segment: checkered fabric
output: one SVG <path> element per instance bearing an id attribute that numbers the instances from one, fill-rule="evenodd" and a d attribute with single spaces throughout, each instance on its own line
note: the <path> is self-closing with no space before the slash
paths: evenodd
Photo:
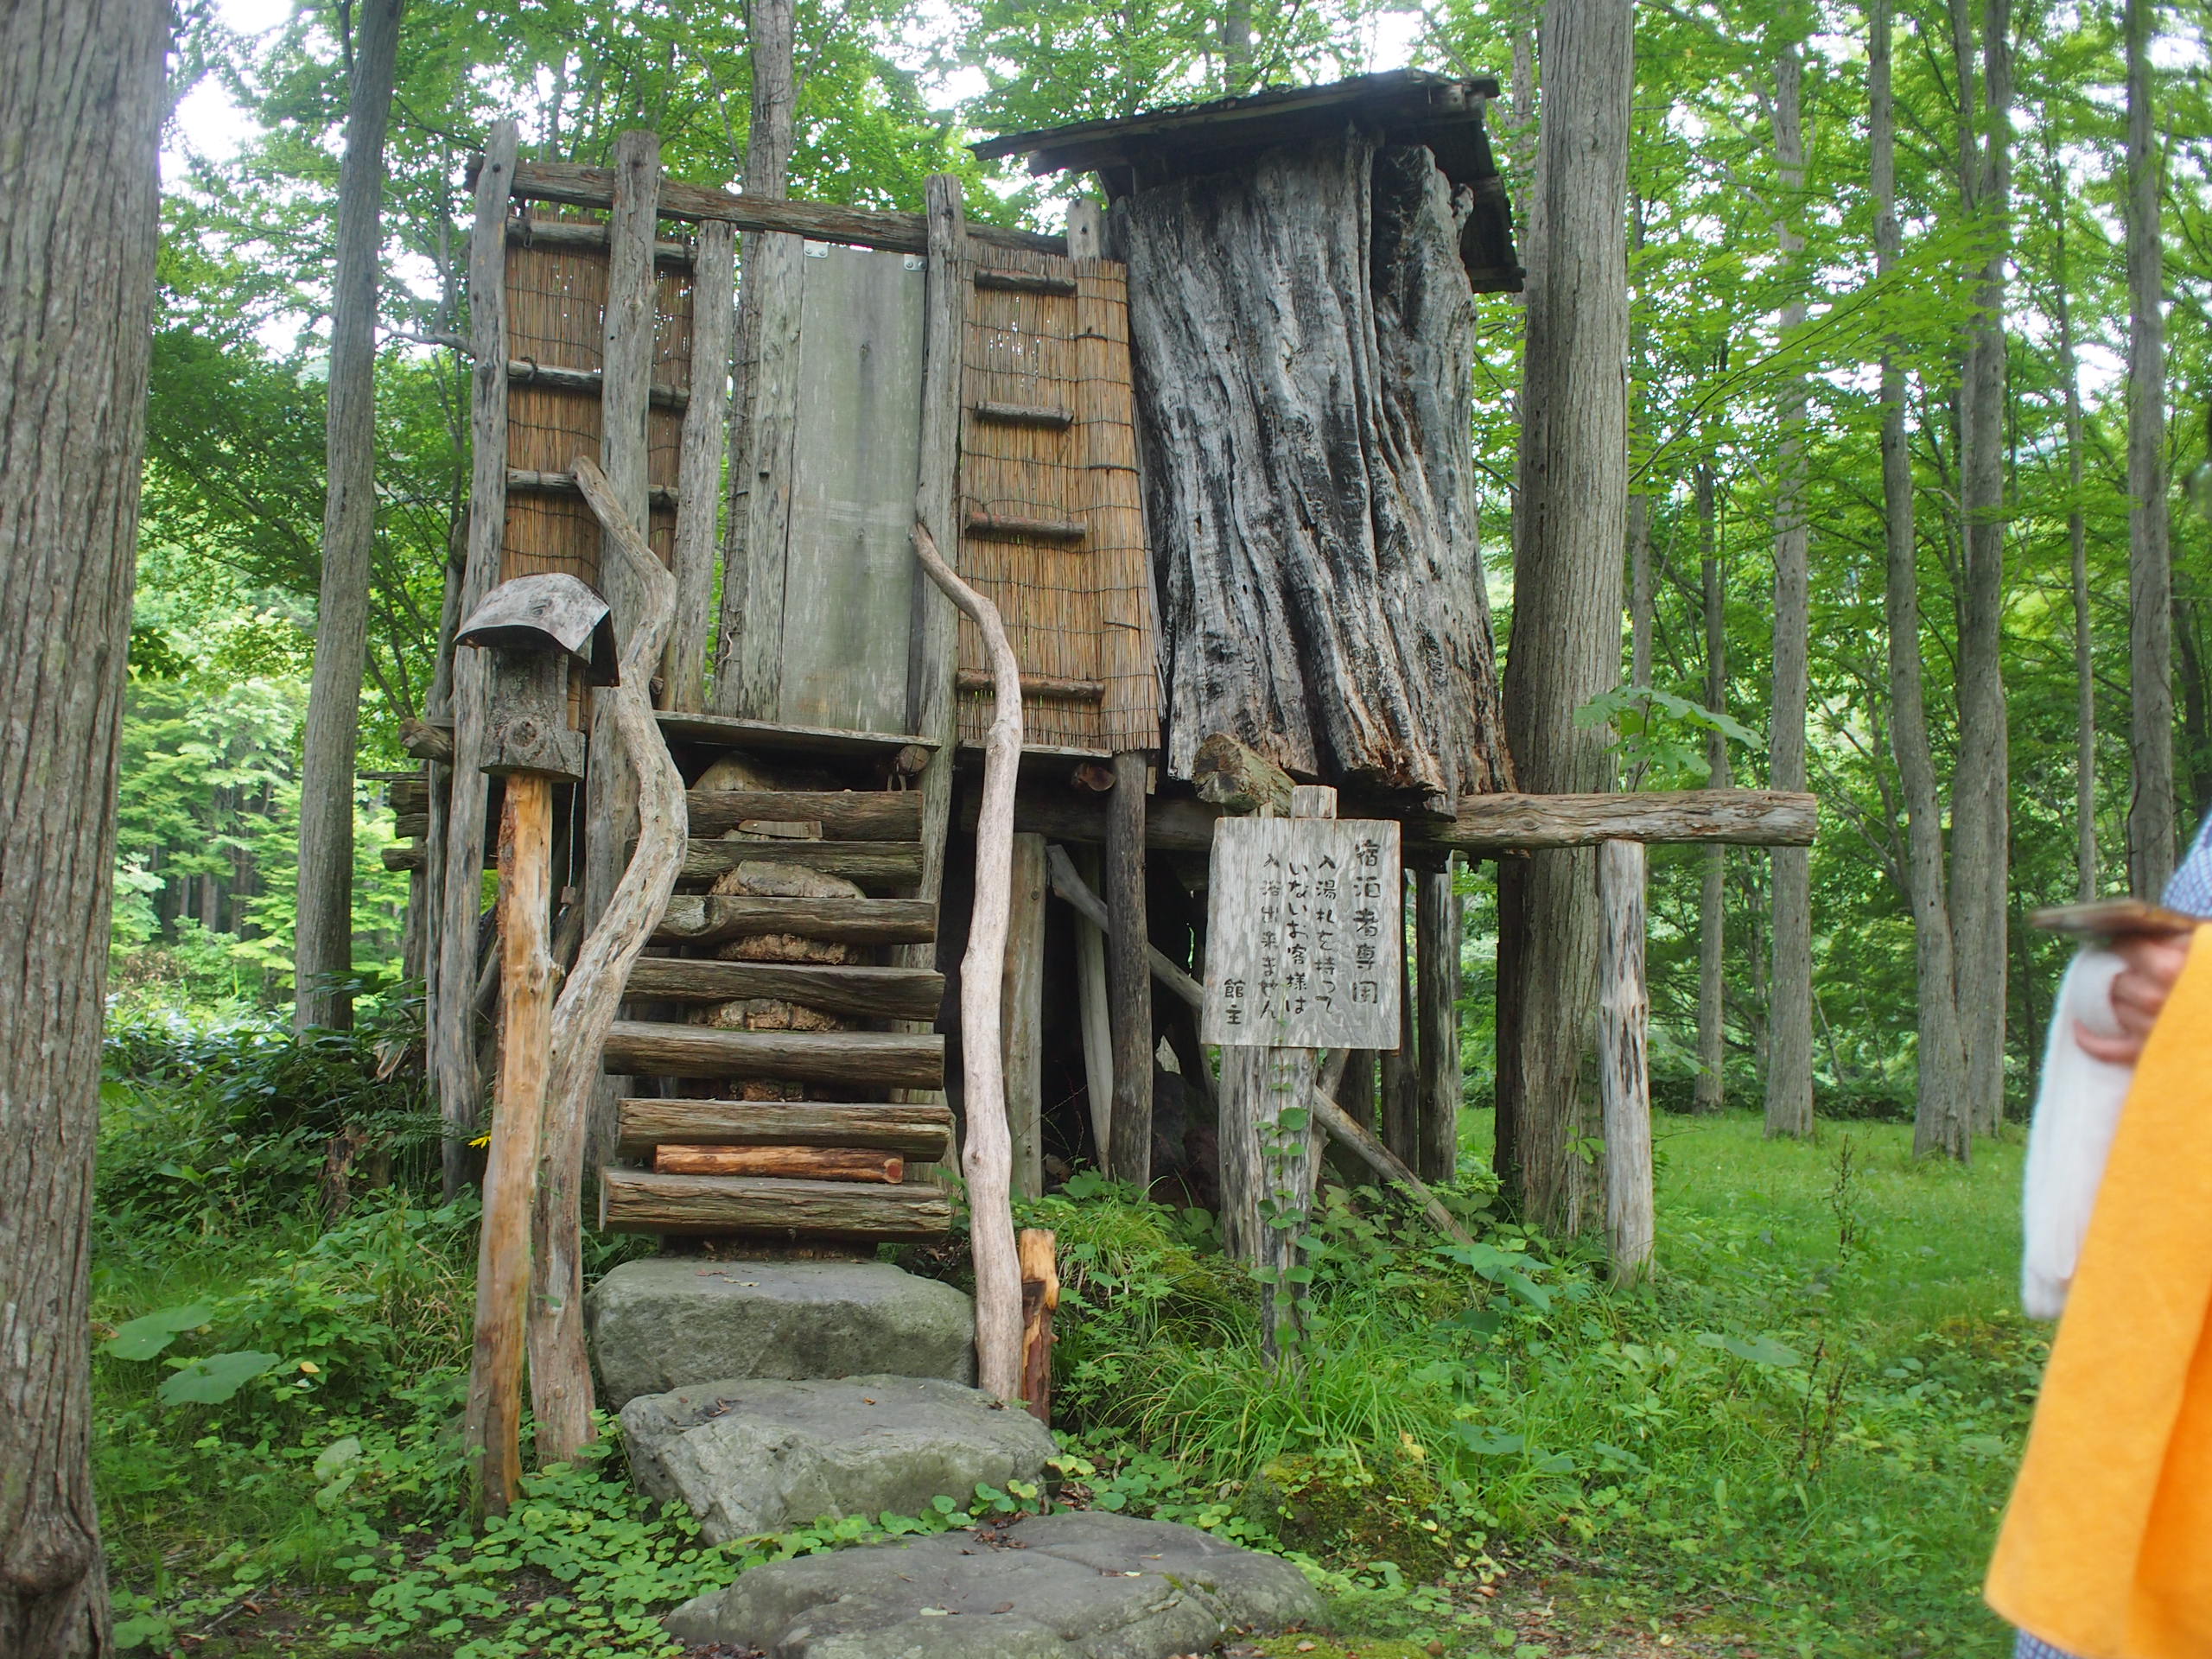
<path id="1" fill-rule="evenodd" d="M 2166 906 L 2200 917 L 2212 918 L 2212 815 L 2208 815 L 2183 861 L 2170 880 L 2162 899 Z"/>
<path id="2" fill-rule="evenodd" d="M 2071 1656 L 2024 1632 L 2019 1632 L 2016 1648 L 2015 1659 L 2071 1659 Z"/>

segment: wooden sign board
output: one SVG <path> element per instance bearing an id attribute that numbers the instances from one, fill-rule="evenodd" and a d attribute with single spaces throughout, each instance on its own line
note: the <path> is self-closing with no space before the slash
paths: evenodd
<path id="1" fill-rule="evenodd" d="M 1211 855 L 1202 1040 L 1224 1046 L 1395 1050 L 1399 1045 L 1402 926 L 1400 827 L 1396 822 L 1318 818 L 1223 818 L 1217 823 Z"/>

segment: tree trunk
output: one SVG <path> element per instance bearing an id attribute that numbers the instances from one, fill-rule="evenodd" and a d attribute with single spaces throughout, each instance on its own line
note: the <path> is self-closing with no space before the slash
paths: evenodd
<path id="1" fill-rule="evenodd" d="M 1694 1110 L 1700 1114 L 1719 1113 L 1725 1104 L 1726 1023 L 1725 990 L 1726 855 L 1724 848 L 1716 844 L 1705 849 L 1700 879 L 1697 1034 L 1699 1068 L 1694 1098 Z M 1727 711 L 1727 677 L 1725 571 L 1719 556 L 1713 472 L 1709 460 L 1698 462 L 1694 482 L 1695 509 L 1699 523 L 1706 671 L 1705 705 L 1717 714 Z M 1726 735 L 1717 731 L 1708 736 L 1709 785 L 1727 788 L 1731 779 L 1731 758 Z"/>
<path id="2" fill-rule="evenodd" d="M 10 212 L 0 241 L 0 673 L 11 724 L 0 760 L 0 949 L 10 966 L 0 983 L 0 1652 L 18 1659 L 110 1653 L 106 1576 L 94 1511 L 91 1465 L 89 1229 L 114 856 L 117 756 L 133 581 L 158 218 L 156 157 L 169 8 L 153 0 L 24 0 L 0 11 L 0 153 L 9 156 Z"/>
<path id="3" fill-rule="evenodd" d="M 1632 10 L 1625 0 L 1552 0 L 1542 25 L 1546 88 L 1528 297 L 1516 600 L 1504 691 L 1508 742 L 1524 789 L 1539 791 L 1599 791 L 1611 780 L 1605 733 L 1576 726 L 1573 711 L 1618 683 L 1623 541 L 1627 512 L 1625 169 L 1633 86 Z M 1544 852 L 1501 866 L 1499 1137 L 1515 1161 L 1504 1170 L 1531 1221 L 1566 1235 L 1595 1221 L 1593 1174 L 1575 1146 L 1594 1128 L 1586 1078 L 1593 1042 L 1599 921 L 1592 852 Z"/>
<path id="4" fill-rule="evenodd" d="M 1922 668 L 1913 477 L 1904 422 L 1906 390 L 1903 368 L 1886 353 L 1882 365 L 1882 450 L 1886 556 L 1885 601 L 1891 741 L 1907 817 L 1908 855 L 1904 885 L 1915 935 L 1917 1040 L 1916 1153 L 1942 1152 L 1964 1160 L 1970 1153 L 1970 1132 L 1940 803 L 1925 706 Z M 1873 0 L 1870 18 L 1870 120 L 1878 277 L 1894 269 L 1902 245 L 1896 211 L 1895 120 L 1892 74 L 1892 0 Z"/>
<path id="5" fill-rule="evenodd" d="M 2074 664 L 2076 699 L 2076 836 L 2077 898 L 2084 903 L 2096 898 L 2100 887 L 2095 775 L 2095 687 L 2084 504 L 2083 420 L 2077 352 L 2070 302 L 2064 181 L 2055 156 L 2049 157 L 2051 190 L 2047 207 L 2054 233 L 2053 281 L 2060 369 L 2064 391 L 2069 487 L 2068 523 L 2073 607 Z"/>
<path id="6" fill-rule="evenodd" d="M 1809 630 L 1808 473 L 1804 448 L 1806 381 L 1800 372 L 1785 382 L 1780 399 L 1774 531 L 1775 594 L 1770 728 L 1770 787 L 1802 791 L 1805 785 Z M 1809 851 L 1786 847 L 1772 852 L 1772 969 L 1764 1126 L 1769 1136 L 1807 1136 L 1813 1129 L 1811 939 Z M 1801 55 L 1795 42 L 1785 48 L 1777 65 L 1772 125 L 1781 202 L 1776 226 L 1777 246 L 1794 289 L 1779 319 L 1783 338 L 1802 328 L 1808 311 L 1796 266 L 1804 251 L 1804 237 L 1793 223 L 1804 183 Z"/>
<path id="7" fill-rule="evenodd" d="M 1238 172 L 1167 181 L 1116 203 L 1128 247 L 1130 317 L 1160 597 L 1166 769 L 1188 777 L 1201 743 L 1226 733 L 1300 775 L 1443 798 L 1511 786 L 1495 740 L 1497 696 L 1476 530 L 1473 467 L 1467 442 L 1475 314 L 1446 180 L 1424 148 L 1386 145 L 1349 126 L 1339 135 L 1270 149 Z"/>
<path id="8" fill-rule="evenodd" d="M 2134 791 L 2126 830 L 2131 891 L 2157 899 L 2174 869 L 2176 820 L 2173 741 L 2171 588 L 2165 451 L 2165 366 L 2161 226 L 2162 154 L 2154 147 L 2149 36 L 2155 25 L 2154 8 L 2145 0 L 2126 0 L 2125 11 L 2127 103 L 2126 269 L 2131 304 L 2126 403 L 2130 626 L 2131 755 Z"/>
<path id="9" fill-rule="evenodd" d="M 737 713 L 741 683 L 735 668 L 734 643 L 741 635 L 747 601 L 742 544 L 753 471 L 750 445 L 752 393 L 759 352 L 760 254 L 764 233 L 754 232 L 743 236 L 728 454 L 729 505 L 724 535 L 724 583 L 718 627 L 713 707 L 720 713 Z M 794 0 L 747 0 L 747 29 L 752 76 L 750 128 L 742 181 L 746 194 L 780 200 L 786 196 L 795 111 Z"/>
<path id="10" fill-rule="evenodd" d="M 2011 105 L 2010 0 L 1985 0 L 1981 47 L 1981 110 L 1977 118 L 1972 92 L 1976 73 L 1968 0 L 1950 0 L 1955 67 L 1960 89 L 1960 163 L 1962 201 L 1989 248 L 1976 297 L 1980 307 L 1961 375 L 1961 494 L 1964 547 L 1958 604 L 1958 756 L 1953 783 L 1950 893 L 1961 1033 L 1967 1067 L 1968 1120 L 1976 1130 L 1993 1132 L 2002 1116 L 2006 1027 L 2009 841 L 2009 735 L 2000 652 L 2005 594 L 2003 461 L 2006 346 L 2003 321 L 2009 224 Z"/>
<path id="11" fill-rule="evenodd" d="M 345 154 L 340 176 L 326 434 L 327 486 L 315 655 L 302 751 L 295 965 L 295 1027 L 348 1027 L 352 1021 L 352 894 L 355 772 L 375 528 L 374 378 L 386 132 L 396 73 L 396 49 L 404 0 L 363 0 L 351 62 Z"/>

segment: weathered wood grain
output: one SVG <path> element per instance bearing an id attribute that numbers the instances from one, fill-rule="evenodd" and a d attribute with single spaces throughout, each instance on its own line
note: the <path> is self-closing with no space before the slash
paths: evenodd
<path id="1" fill-rule="evenodd" d="M 934 971 L 896 967 L 831 966 L 779 963 L 724 962 L 689 958 L 642 957 L 632 966 L 626 992 L 632 998 L 680 1002 L 719 1002 L 753 997 L 786 1001 L 828 1013 L 868 1017 L 934 1020 L 943 998 L 944 977 Z"/>
<path id="2" fill-rule="evenodd" d="M 644 1097 L 624 1099 L 619 1108 L 617 1150 L 625 1157 L 642 1156 L 658 1145 L 800 1145 L 877 1148 L 924 1160 L 942 1160 L 950 1150 L 953 1128 L 951 1110 L 942 1103 L 858 1103 L 803 1102 L 758 1102 Z"/>
<path id="3" fill-rule="evenodd" d="M 876 899 L 795 899 L 675 895 L 670 899 L 652 938 L 657 943 L 705 944 L 763 934 L 789 934 L 805 938 L 860 944 L 907 944 L 934 938 L 937 906 L 921 900 Z"/>
<path id="4" fill-rule="evenodd" d="M 870 733 L 801 726 L 781 721 L 707 714 L 665 712 L 658 716 L 660 728 L 667 737 L 696 745 L 749 750 L 769 753 L 792 753 L 816 760 L 837 759 L 890 761 L 909 747 L 932 753 L 936 746 L 926 735 Z"/>
<path id="5" fill-rule="evenodd" d="M 676 619 L 663 662 L 664 705 L 680 711 L 705 709 L 705 666 L 717 537 L 717 520 L 728 423 L 728 367 L 734 323 L 734 229 L 725 223 L 709 222 L 701 230 L 692 292 L 690 386 L 680 442 L 677 484 L 678 507 L 671 563 L 677 582 Z"/>
<path id="6" fill-rule="evenodd" d="M 938 1187 L 911 1185 L 874 1186 L 847 1182 L 787 1180 L 746 1177 L 670 1175 L 612 1167 L 601 1171 L 601 1229 L 614 1232 L 705 1235 L 728 1233 L 847 1237 L 886 1242 L 934 1240 L 946 1236 L 950 1227 L 950 1201 Z"/>
<path id="7" fill-rule="evenodd" d="M 1598 986 L 1599 1080 L 1605 1164 L 1605 1224 L 1613 1281 L 1632 1285 L 1652 1271 L 1656 1245 L 1648 1041 L 1649 1008 L 1646 976 L 1646 850 L 1639 842 L 1608 842 L 1598 849 L 1598 877 L 1601 924 Z"/>
<path id="8" fill-rule="evenodd" d="M 741 230 L 785 233 L 820 241 L 918 254 L 929 250 L 925 214 L 767 198 L 671 182 L 663 189 L 662 215 L 685 220 L 724 219 Z M 610 205 L 613 193 L 613 168 L 532 161 L 523 164 L 515 176 L 514 194 L 524 199 L 603 208 Z M 1062 256 L 1066 252 L 1065 238 L 1000 226 L 979 226 L 971 232 L 977 240 L 1001 246 Z"/>
<path id="9" fill-rule="evenodd" d="M 1152 1128 L 1154 1034 L 1147 956 L 1150 949 L 1146 893 L 1147 756 L 1128 751 L 1113 757 L 1114 787 L 1105 797 L 1106 827 L 1104 864 L 1109 1027 L 1113 1043 L 1115 1094 L 1110 1125 L 1108 1168 L 1115 1179 L 1133 1184 L 1141 1193 L 1149 1189 Z"/>
<path id="10" fill-rule="evenodd" d="M 505 470 L 505 486 L 508 492 L 568 494 L 582 493 L 572 473 L 514 468 Z M 646 489 L 646 499 L 651 506 L 666 509 L 680 508 L 679 493 L 674 487 L 653 486 Z"/>
<path id="11" fill-rule="evenodd" d="M 1043 1196 L 1043 1074 L 1046 874 L 1044 838 L 1019 833 L 1014 836 L 1009 887 L 1010 904 L 1002 986 L 1006 1108 L 1012 1147 L 1012 1191 L 1019 1198 Z"/>
<path id="12" fill-rule="evenodd" d="M 1463 1087 L 1459 1011 L 1461 938 L 1459 911 L 1448 867 L 1442 871 L 1421 870 L 1414 874 L 1417 989 L 1415 1016 L 1418 1051 L 1414 1166 L 1425 1180 L 1441 1183 L 1454 1178 L 1458 1157 L 1458 1124 Z"/>
<path id="13" fill-rule="evenodd" d="M 1167 770 L 1185 776 L 1207 735 L 1228 732 L 1292 772 L 1452 799 L 1510 785 L 1478 541 L 1469 427 L 1475 314 L 1447 183 L 1424 149 L 1388 148 L 1349 125 L 1340 136 L 1268 150 L 1250 167 L 1161 184 L 1116 203 L 1116 228 L 1125 235 L 1153 550 L 1160 572 Z"/>
<path id="14" fill-rule="evenodd" d="M 1024 1229 L 1016 1236 L 1022 1295 L 1022 1353 L 1020 1399 L 1031 1414 L 1049 1427 L 1051 1418 L 1052 1355 L 1054 1340 L 1053 1317 L 1059 1300 L 1060 1287 L 1057 1268 L 1055 1233 L 1046 1229 Z"/>
<path id="15" fill-rule="evenodd" d="M 800 332 L 805 245 L 794 236 L 761 238 L 746 276 L 747 303 L 757 310 L 757 354 L 749 375 L 745 454 L 737 457 L 747 489 L 741 566 L 726 572 L 715 705 L 717 713 L 760 719 L 778 718 L 785 629 L 785 603 L 799 378 Z"/>
<path id="16" fill-rule="evenodd" d="M 1218 807 L 1224 813 L 1287 815 L 1294 781 L 1287 772 L 1246 744 L 1224 733 L 1210 734 L 1198 747 L 1190 775 L 1198 800 Z"/>
<path id="17" fill-rule="evenodd" d="M 608 243 L 608 231 L 605 225 L 526 218 L 507 223 L 506 239 L 510 246 L 540 248 L 570 252 L 603 252 Z M 693 261 L 691 246 L 677 240 L 658 240 L 654 245 L 654 258 L 658 269 L 690 270 Z"/>
<path id="18" fill-rule="evenodd" d="M 851 1032 L 810 1033 L 728 1031 L 697 1026 L 618 1021 L 610 1028 L 604 1047 L 604 1066 L 612 1074 L 623 1075 L 791 1080 L 874 1086 L 938 1087 L 943 1080 L 943 1039 L 933 1033 Z"/>
<path id="19" fill-rule="evenodd" d="M 766 1144 L 755 1146 L 658 1146 L 653 1153 L 654 1172 L 664 1174 L 772 1177 L 785 1179 L 897 1184 L 903 1179 L 905 1160 L 896 1153 L 863 1148 Z"/>
<path id="20" fill-rule="evenodd" d="M 585 392 L 597 397 L 601 391 L 602 378 L 601 371 L 542 363 L 531 358 L 510 359 L 507 371 L 508 381 L 514 385 L 540 385 L 559 390 Z M 668 383 L 654 382 L 649 386 L 649 401 L 652 405 L 681 410 L 688 408 L 690 395 L 685 389 Z"/>
<path id="21" fill-rule="evenodd" d="M 1064 678 L 1024 674 L 1020 683 L 1025 699 L 1103 703 L 1107 688 L 1102 681 Z M 979 671 L 962 670 L 957 677 L 957 689 L 963 691 L 979 691 L 991 689 L 991 677 Z"/>
<path id="22" fill-rule="evenodd" d="M 1738 789 L 1727 790 L 1546 795 L 1510 793 L 1464 798 L 1452 824 L 1438 827 L 1408 826 L 1408 843 L 1422 841 L 1465 851 L 1533 849 L 1594 845 L 1611 840 L 1666 843 L 1691 842 L 1801 846 L 1812 844 L 1817 834 L 1818 798 L 1810 793 Z"/>
<path id="23" fill-rule="evenodd" d="M 842 877 L 872 891 L 887 891 L 910 886 L 921 872 L 921 849 L 912 842 L 855 842 L 778 838 L 754 839 L 693 838 L 689 842 L 679 879 L 688 881 L 709 881 L 747 862 L 771 861 L 793 865 Z"/>
<path id="24" fill-rule="evenodd" d="M 918 839 L 922 818 L 920 794 L 908 791 L 692 791 L 686 798 L 692 834 L 702 836 L 719 836 L 751 821 L 819 823 L 825 836 L 853 841 L 908 841 Z"/>

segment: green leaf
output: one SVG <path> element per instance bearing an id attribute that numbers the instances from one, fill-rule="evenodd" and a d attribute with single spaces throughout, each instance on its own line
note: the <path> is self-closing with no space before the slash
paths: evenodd
<path id="1" fill-rule="evenodd" d="M 244 1384 L 280 1363 L 279 1355 L 240 1350 L 189 1361 L 162 1384 L 157 1397 L 165 1405 L 225 1403 L 233 1397 Z"/>
<path id="2" fill-rule="evenodd" d="M 1459 1423 L 1454 1426 L 1454 1433 L 1470 1451 L 1479 1456 L 1508 1456 L 1520 1453 L 1525 1446 L 1525 1436 L 1517 1433 L 1493 1437 L 1473 1424 Z"/>
<path id="3" fill-rule="evenodd" d="M 147 1361 L 160 1357 L 179 1333 L 206 1325 L 212 1317 L 213 1309 L 203 1304 L 189 1304 L 154 1312 L 118 1326 L 115 1335 L 102 1345 L 101 1351 L 110 1357 L 133 1361 Z"/>

